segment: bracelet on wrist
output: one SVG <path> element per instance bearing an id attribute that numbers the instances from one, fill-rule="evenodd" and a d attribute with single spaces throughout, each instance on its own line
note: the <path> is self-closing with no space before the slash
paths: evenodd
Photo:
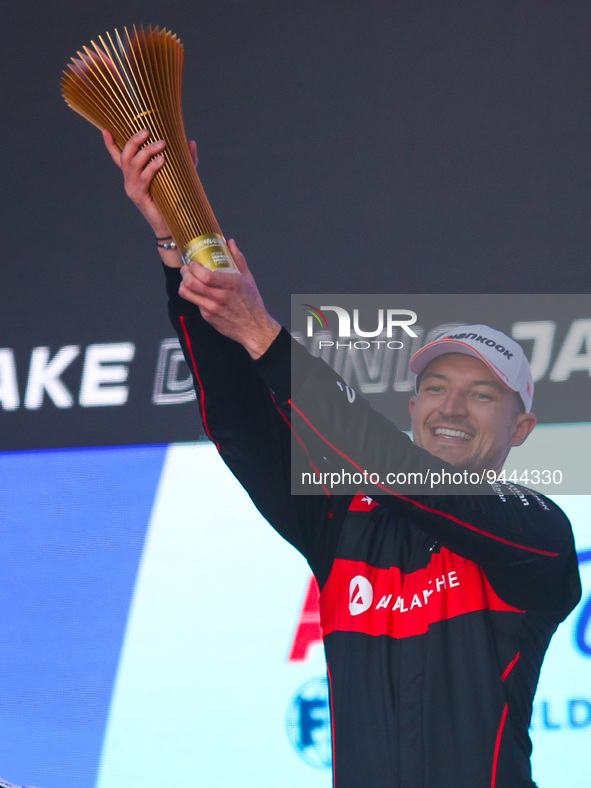
<path id="1" fill-rule="evenodd" d="M 157 245 L 158 248 L 166 250 L 173 250 L 177 248 L 176 243 L 172 240 L 172 236 L 168 236 L 164 237 L 156 237 Z"/>

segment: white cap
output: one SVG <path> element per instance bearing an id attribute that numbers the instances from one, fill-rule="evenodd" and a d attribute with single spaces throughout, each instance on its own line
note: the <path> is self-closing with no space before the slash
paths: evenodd
<path id="1" fill-rule="evenodd" d="M 488 326 L 479 324 L 461 326 L 442 335 L 416 352 L 409 361 L 409 368 L 418 376 L 433 359 L 447 353 L 459 353 L 474 357 L 482 361 L 505 387 L 519 394 L 527 413 L 531 411 L 534 389 L 534 385 L 529 362 L 521 346 L 514 340 L 503 333 Z"/>

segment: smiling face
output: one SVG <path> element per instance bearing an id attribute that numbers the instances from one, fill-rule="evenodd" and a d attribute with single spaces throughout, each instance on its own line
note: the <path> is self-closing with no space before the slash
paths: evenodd
<path id="1" fill-rule="evenodd" d="M 519 396 L 503 386 L 483 362 L 469 355 L 452 353 L 437 357 L 425 369 L 421 376 L 419 392 L 409 401 L 414 442 L 437 457 L 461 469 L 480 472 L 484 470 L 500 471 L 510 448 L 522 444 L 536 424 L 535 415 L 524 413 Z"/>

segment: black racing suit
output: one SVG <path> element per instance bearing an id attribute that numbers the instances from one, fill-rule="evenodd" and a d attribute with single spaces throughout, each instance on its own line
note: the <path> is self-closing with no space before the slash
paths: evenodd
<path id="1" fill-rule="evenodd" d="M 511 485 L 500 488 L 498 495 L 404 495 L 382 489 L 378 495 L 291 495 L 291 456 L 290 353 L 294 358 L 299 386 L 297 446 L 301 446 L 301 464 L 306 468 L 308 445 L 323 441 L 327 460 L 349 458 L 356 468 L 375 468 L 376 452 L 396 470 L 419 469 L 436 461 L 357 396 L 353 403 L 334 383 L 339 380 L 333 371 L 282 332 L 262 358 L 254 362 L 240 345 L 220 335 L 202 319 L 197 308 L 178 296 L 179 272 L 168 268 L 169 312 L 193 375 L 204 427 L 232 471 L 272 526 L 305 556 L 319 584 L 321 620 L 328 669 L 333 733 L 334 788 L 522 788 L 532 785 L 528 728 L 541 663 L 553 632 L 580 599 L 580 585 L 571 527 L 561 510 L 541 495 L 526 495 Z"/>

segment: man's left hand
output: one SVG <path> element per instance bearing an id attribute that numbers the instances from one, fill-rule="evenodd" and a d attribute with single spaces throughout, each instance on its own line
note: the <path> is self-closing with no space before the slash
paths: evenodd
<path id="1" fill-rule="evenodd" d="M 179 289 L 179 295 L 199 307 L 203 318 L 224 335 L 242 344 L 254 359 L 260 358 L 280 332 L 281 327 L 267 312 L 255 282 L 244 257 L 233 240 L 229 240 L 228 246 L 237 268 L 237 273 L 226 273 L 210 270 L 195 262 L 181 268 L 182 283 Z"/>

